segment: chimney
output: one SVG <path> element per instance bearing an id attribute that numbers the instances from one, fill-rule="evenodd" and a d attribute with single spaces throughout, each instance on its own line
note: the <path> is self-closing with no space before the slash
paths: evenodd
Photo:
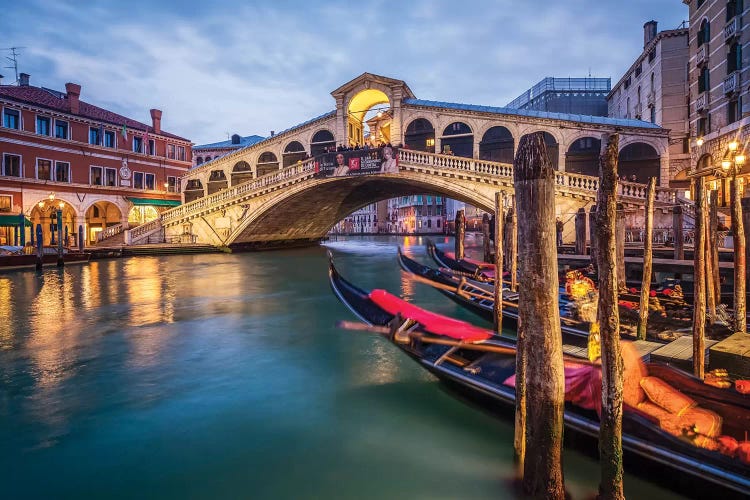
<path id="1" fill-rule="evenodd" d="M 72 114 L 79 114 L 79 99 L 81 90 L 81 86 L 77 84 L 69 82 L 65 85 L 69 107 Z"/>
<path id="2" fill-rule="evenodd" d="M 657 35 L 657 22 L 653 20 L 644 23 L 644 49 Z"/>
<path id="3" fill-rule="evenodd" d="M 22 86 L 29 86 L 29 83 L 30 75 L 26 73 L 20 73 L 19 78 L 19 85 Z"/>
<path id="4" fill-rule="evenodd" d="M 241 140 L 241 137 L 237 134 L 233 134 L 231 137 L 231 144 L 236 145 L 240 144 Z"/>
<path id="5" fill-rule="evenodd" d="M 152 126 L 155 133 L 160 134 L 161 132 L 161 123 L 162 111 L 158 109 L 150 109 L 150 113 L 152 120 Z"/>
<path id="6" fill-rule="evenodd" d="M 276 132 L 272 130 L 271 132 L 270 130 L 270 136 L 273 137 L 274 137 L 275 133 Z"/>

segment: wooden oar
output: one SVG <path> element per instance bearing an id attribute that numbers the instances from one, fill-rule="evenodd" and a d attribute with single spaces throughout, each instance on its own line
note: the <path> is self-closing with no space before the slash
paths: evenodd
<path id="1" fill-rule="evenodd" d="M 454 287 L 433 281 L 429 279 L 415 274 L 409 273 L 410 278 L 434 287 L 455 293 L 461 293 L 478 298 L 490 300 L 494 301 L 494 296 L 485 292 L 481 294 L 467 290 L 461 289 L 462 283 L 458 283 L 457 287 Z M 517 308 L 518 304 L 513 302 L 506 301 L 504 300 L 502 305 Z"/>

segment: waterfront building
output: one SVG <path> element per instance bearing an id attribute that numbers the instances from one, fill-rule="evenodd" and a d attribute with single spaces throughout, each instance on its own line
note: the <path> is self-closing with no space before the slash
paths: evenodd
<path id="1" fill-rule="evenodd" d="M 2 161 L 0 180 L 0 210 L 4 219 L 11 215 L 18 221 L 22 212 L 27 220 L 26 241 L 30 241 L 30 227 L 41 223 L 45 245 L 51 241 L 51 223 L 56 220 L 58 210 L 62 211 L 63 225 L 72 245 L 77 239 L 78 228 L 83 227 L 85 245 L 96 243 L 99 235 L 113 235 L 129 228 L 157 218 L 160 211 L 180 204 L 180 177 L 189 170 L 191 163 L 191 144 L 189 140 L 167 132 L 161 129 L 162 110 L 150 109 L 152 123 L 148 125 L 81 100 L 81 85 L 67 82 L 64 92 L 30 85 L 30 75 L 21 73 L 18 85 L 0 85 L 0 108 L 2 115 L 0 130 L 0 154 Z M 0 244 L 14 244 L 18 239 L 14 229 L 6 224 L 0 231 Z"/>
<path id="2" fill-rule="evenodd" d="M 396 197 L 388 200 L 388 232 L 402 234 L 427 234 L 444 233 L 446 221 L 445 198 L 429 194 Z"/>
<path id="3" fill-rule="evenodd" d="M 252 135 L 243 137 L 237 134 L 233 134 L 229 140 L 212 143 L 192 146 L 193 158 L 192 162 L 194 167 L 198 166 L 229 153 L 254 144 L 266 138 L 258 135 Z"/>
<path id="4" fill-rule="evenodd" d="M 688 106 L 688 84 L 687 71 L 689 55 L 688 37 L 690 32 L 684 25 L 676 29 L 657 32 L 657 21 L 649 21 L 644 24 L 644 39 L 643 50 L 613 88 L 607 98 L 610 117 L 648 121 L 669 130 L 669 162 L 667 171 L 661 171 L 658 152 L 652 146 L 643 143 L 631 145 L 621 153 L 619 172 L 629 178 L 633 176 L 640 182 L 646 182 L 650 176 L 667 179 L 671 187 L 690 187 L 687 175 L 690 162 Z M 580 144 L 576 149 L 584 150 L 587 144 Z"/>
<path id="5" fill-rule="evenodd" d="M 718 202 L 721 207 L 727 207 L 731 201 L 729 196 L 733 169 L 738 175 L 737 180 L 744 186 L 747 194 L 748 176 L 748 167 L 734 160 L 746 154 L 750 133 L 747 126 L 750 121 L 750 99 L 748 95 L 750 79 L 748 56 L 750 52 L 742 49 L 750 43 L 750 27 L 743 25 L 749 11 L 742 0 L 682 0 L 689 8 L 690 28 L 689 32 L 690 124 L 691 176 L 703 176 L 707 178 L 709 188 L 718 192 Z"/>
<path id="6" fill-rule="evenodd" d="M 611 87 L 611 79 L 587 77 L 581 78 L 564 78 L 546 77 L 512 101 L 506 106 L 513 109 L 532 110 L 594 116 L 608 116 L 607 97 Z"/>

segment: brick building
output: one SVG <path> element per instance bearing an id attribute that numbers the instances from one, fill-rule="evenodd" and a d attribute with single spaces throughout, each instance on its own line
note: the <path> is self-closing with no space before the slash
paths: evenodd
<path id="1" fill-rule="evenodd" d="M 29 75 L 22 74 L 18 85 L 0 85 L 0 157 L 2 161 L 0 173 L 0 224 L 0 244 L 15 244 L 17 237 L 15 228 L 8 223 L 18 224 L 22 212 L 32 225 L 42 224 L 45 244 L 49 243 L 51 235 L 50 227 L 56 211 L 61 208 L 65 229 L 73 244 L 80 225 L 84 230 L 84 239 L 87 245 L 95 243 L 99 237 L 116 233 L 156 218 L 159 210 L 180 204 L 179 178 L 192 166 L 191 141 L 161 130 L 162 111 L 151 108 L 152 123 L 147 125 L 80 100 L 81 85 L 66 83 L 65 92 L 29 85 Z M 30 230 L 26 228 L 26 241 L 30 239 Z"/>

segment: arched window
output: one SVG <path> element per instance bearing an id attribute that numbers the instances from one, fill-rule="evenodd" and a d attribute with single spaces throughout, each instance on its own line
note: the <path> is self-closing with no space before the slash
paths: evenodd
<path id="1" fill-rule="evenodd" d="M 460 122 L 454 122 L 446 127 L 443 133 L 443 136 L 456 135 L 467 134 L 471 134 L 472 132 L 470 127 L 464 123 Z"/>
<path id="2" fill-rule="evenodd" d="M 201 165 L 203 162 L 204 161 L 202 157 L 198 156 L 196 159 L 196 165 Z"/>
<path id="3" fill-rule="evenodd" d="M 279 170 L 279 164 L 278 160 L 276 156 L 273 152 L 267 151 L 260 155 L 256 167 L 257 171 L 257 175 L 260 176 Z"/>
<path id="4" fill-rule="evenodd" d="M 512 135 L 507 128 L 500 126 L 494 126 L 487 130 L 483 136 L 479 146 L 479 155 L 480 159 L 508 163 L 513 163 L 514 150 L 514 140 Z"/>
<path id="5" fill-rule="evenodd" d="M 283 154 L 283 167 L 287 167 L 305 159 L 307 155 L 302 144 L 297 141 L 291 141 L 285 148 Z"/>
<path id="6" fill-rule="evenodd" d="M 417 118 L 408 124 L 404 137 L 406 146 L 410 149 L 428 152 L 435 152 L 435 131 L 431 122 L 423 118 Z"/>
<path id="7" fill-rule="evenodd" d="M 705 43 L 708 43 L 710 40 L 710 24 L 708 19 L 704 19 L 701 24 L 698 32 L 697 39 L 697 43 L 699 47 Z"/>
<path id="8" fill-rule="evenodd" d="M 741 70 L 742 65 L 742 60 L 741 62 L 742 54 L 741 45 L 738 43 L 733 43 L 730 47 L 727 57 L 727 73 L 728 75 L 735 71 Z"/>
<path id="9" fill-rule="evenodd" d="M 335 148 L 336 144 L 333 134 L 327 130 L 319 130 L 313 135 L 310 146 L 310 154 L 313 156 L 317 156 Z"/>
<path id="10" fill-rule="evenodd" d="M 703 67 L 699 75 L 698 84 L 698 92 L 700 93 L 708 91 L 710 88 L 710 80 L 709 71 L 707 67 Z"/>
<path id="11" fill-rule="evenodd" d="M 630 109 L 631 109 L 630 102 L 630 97 L 627 97 L 626 106 L 626 118 L 631 118 Z"/>

